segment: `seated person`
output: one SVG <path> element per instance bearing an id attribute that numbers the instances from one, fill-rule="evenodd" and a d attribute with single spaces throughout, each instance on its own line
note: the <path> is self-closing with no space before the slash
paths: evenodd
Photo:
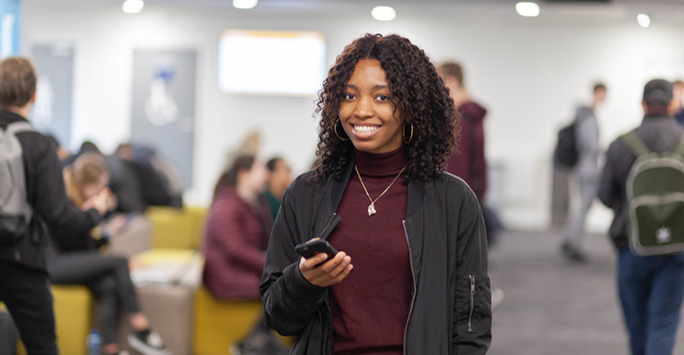
<path id="1" fill-rule="evenodd" d="M 52 284 L 77 284 L 87 286 L 99 301 L 99 318 L 103 341 L 102 354 L 123 354 L 117 341 L 118 321 L 121 308 L 127 313 L 130 324 L 134 331 L 128 338 L 129 345 L 145 355 L 155 355 L 168 354 L 158 333 L 151 331 L 148 319 L 140 310 L 134 286 L 130 278 L 128 262 L 127 258 L 101 255 L 96 248 L 105 243 L 110 231 L 115 233 L 124 223 L 122 218 L 116 218 L 104 227 L 100 233 L 105 236 L 97 240 L 93 238 L 91 230 L 55 230 L 55 234 L 60 235 L 60 243 L 55 243 L 55 256 L 48 266 Z M 64 177 L 68 197 L 77 207 L 96 196 L 107 198 L 108 175 L 102 157 L 96 154 L 88 153 L 82 155 L 70 166 L 64 169 Z"/>
<path id="2" fill-rule="evenodd" d="M 250 154 L 236 157 L 231 167 L 221 175 L 215 187 L 213 201 L 209 211 L 204 238 L 204 249 L 206 260 L 203 272 L 203 284 L 215 298 L 223 300 L 261 300 L 259 289 L 260 280 L 265 261 L 265 254 L 273 222 L 269 208 L 262 196 L 265 190 L 267 173 L 264 163 Z M 262 318 L 248 337 L 240 343 L 230 348 L 233 354 L 259 353 L 274 349 L 272 354 L 287 354 L 288 350 L 276 339 Z"/>
<path id="3" fill-rule="evenodd" d="M 273 157 L 267 161 L 266 166 L 269 172 L 267 179 L 267 190 L 265 193 L 265 197 L 270 207 L 273 219 L 275 219 L 280 208 L 284 194 L 292 181 L 291 170 L 286 161 L 281 157 Z"/>

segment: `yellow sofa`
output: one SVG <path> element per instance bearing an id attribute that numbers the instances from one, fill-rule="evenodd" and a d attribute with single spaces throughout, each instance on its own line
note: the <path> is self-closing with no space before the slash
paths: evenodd
<path id="1" fill-rule="evenodd" d="M 229 347 L 246 337 L 263 314 L 263 307 L 262 302 L 257 300 L 239 301 L 223 301 L 215 299 L 206 288 L 202 287 L 197 291 L 195 298 L 195 324 L 194 355 L 230 355 Z"/>
<path id="2" fill-rule="evenodd" d="M 62 354 L 77 355 L 87 355 L 87 350 L 86 341 L 90 330 L 93 326 L 92 314 L 93 306 L 93 298 L 88 288 L 84 286 L 68 285 L 52 285 L 52 291 L 54 300 L 54 304 L 58 345 Z"/>
<path id="3" fill-rule="evenodd" d="M 170 207 L 152 206 L 147 209 L 145 213 L 146 216 L 152 224 L 153 234 L 153 240 L 152 244 L 154 249 L 196 249 L 200 246 L 200 242 L 202 238 L 203 228 L 207 209 L 204 207 L 187 207 L 180 209 Z"/>

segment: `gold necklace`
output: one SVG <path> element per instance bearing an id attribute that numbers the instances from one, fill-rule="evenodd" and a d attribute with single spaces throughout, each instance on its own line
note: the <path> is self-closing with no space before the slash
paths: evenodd
<path id="1" fill-rule="evenodd" d="M 362 179 L 356 164 L 354 167 L 363 188 L 367 196 L 371 203 L 368 207 L 368 213 L 369 217 L 377 213 L 374 203 L 378 201 L 391 187 L 395 183 L 398 178 L 405 170 L 407 166 L 404 166 L 394 179 L 380 195 L 374 200 L 370 196 L 368 191 Z"/>

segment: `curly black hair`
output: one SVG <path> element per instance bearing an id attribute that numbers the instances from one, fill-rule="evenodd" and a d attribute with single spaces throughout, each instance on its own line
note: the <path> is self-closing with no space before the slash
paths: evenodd
<path id="1" fill-rule="evenodd" d="M 317 156 L 320 163 L 316 166 L 312 181 L 320 181 L 331 176 L 337 179 L 341 178 L 344 167 L 352 156 L 354 146 L 350 140 L 341 140 L 336 134 L 334 129 L 339 119 L 339 110 L 345 94 L 345 87 L 358 61 L 362 59 L 373 59 L 378 60 L 386 75 L 390 90 L 404 117 L 406 136 L 410 136 L 411 124 L 413 128 L 413 139 L 404 147 L 407 164 L 404 181 L 413 180 L 424 182 L 436 179 L 445 169 L 445 160 L 452 151 L 456 149 L 456 141 L 460 128 L 460 118 L 448 91 L 434 66 L 423 50 L 414 45 L 406 38 L 396 35 L 367 34 L 349 44 L 337 58 L 336 62 L 330 70 L 318 98 L 316 113 L 321 115 L 319 126 L 319 142 L 317 146 Z M 338 133 L 344 137 L 344 130 L 338 127 Z"/>

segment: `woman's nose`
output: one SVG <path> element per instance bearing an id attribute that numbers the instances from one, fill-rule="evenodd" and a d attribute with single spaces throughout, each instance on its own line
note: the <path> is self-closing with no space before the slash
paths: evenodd
<path id="1" fill-rule="evenodd" d="M 357 102 L 356 106 L 355 107 L 354 114 L 358 117 L 365 117 L 372 116 L 373 113 L 372 100 L 368 98 L 360 98 Z"/>

